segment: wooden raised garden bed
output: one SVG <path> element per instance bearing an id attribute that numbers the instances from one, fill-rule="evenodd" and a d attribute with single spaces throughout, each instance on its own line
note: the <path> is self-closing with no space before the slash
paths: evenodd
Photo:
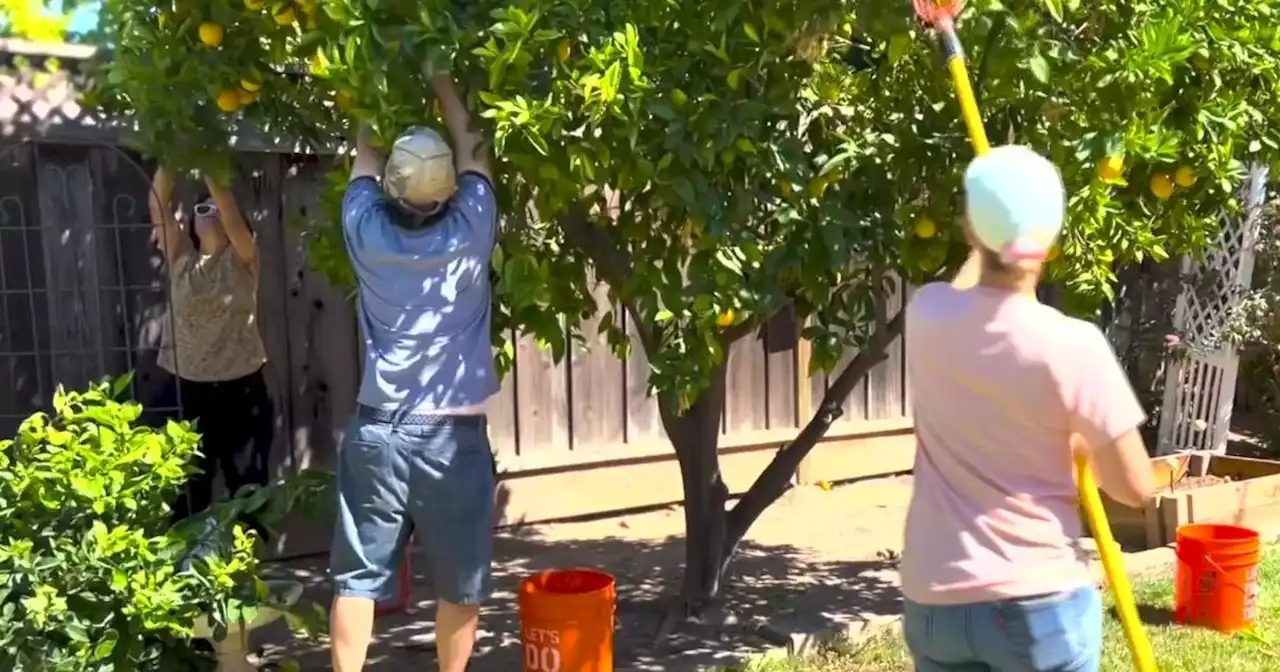
<path id="1" fill-rule="evenodd" d="M 1160 547 L 1174 542 L 1176 529 L 1182 525 L 1194 523 L 1215 523 L 1239 525 L 1255 529 L 1266 538 L 1280 532 L 1280 462 L 1205 453 L 1188 453 L 1152 459 L 1152 467 L 1159 493 L 1144 509 L 1132 509 L 1119 504 L 1102 494 L 1103 503 L 1115 538 L 1125 549 L 1138 550 Z"/>

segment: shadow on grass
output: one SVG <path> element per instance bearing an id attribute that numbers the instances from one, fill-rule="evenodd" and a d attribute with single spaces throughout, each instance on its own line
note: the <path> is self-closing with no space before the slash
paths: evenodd
<path id="1" fill-rule="evenodd" d="M 650 541 L 618 538 L 545 540 L 534 527 L 500 532 L 495 542 L 494 595 L 484 608 L 476 655 L 469 669 L 475 672 L 511 672 L 522 668 L 515 594 L 520 579 L 542 569 L 585 565 L 610 572 L 617 579 L 618 599 L 614 649 L 617 670 L 693 670 L 733 663 L 739 656 L 764 650 L 773 645 L 758 630 L 764 621 L 781 630 L 814 630 L 900 611 L 900 600 L 890 563 L 880 561 L 818 562 L 798 548 L 745 542 L 730 569 L 723 603 L 704 622 L 687 624 L 655 652 L 652 641 L 664 614 L 667 597 L 679 587 L 684 547 L 682 536 Z M 418 554 L 413 558 L 414 590 L 409 613 L 380 618 L 367 669 L 389 672 L 410 669 L 434 669 L 433 594 L 426 558 Z M 327 643 L 296 640 L 280 622 L 253 634 L 255 643 L 264 645 L 268 661 L 292 656 L 306 671 L 329 669 Z M 307 587 L 305 598 L 327 605 L 331 592 L 324 575 L 325 557 L 277 564 L 273 572 L 303 581 Z"/>
<path id="2" fill-rule="evenodd" d="M 1139 618 L 1143 623 L 1149 626 L 1162 627 L 1174 625 L 1174 612 L 1167 605 L 1137 604 L 1136 606 Z M 1110 618 L 1119 621 L 1119 615 L 1116 607 L 1112 606 L 1108 610 Z"/>

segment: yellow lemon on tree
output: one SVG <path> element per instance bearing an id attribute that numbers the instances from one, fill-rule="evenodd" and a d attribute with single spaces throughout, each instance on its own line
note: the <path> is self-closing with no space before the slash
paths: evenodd
<path id="1" fill-rule="evenodd" d="M 236 89 L 223 89 L 217 96 L 215 101 L 218 108 L 222 111 L 228 113 L 236 111 L 240 106 L 240 96 Z"/>
<path id="2" fill-rule="evenodd" d="M 556 58 L 559 63 L 565 63 L 571 58 L 572 48 L 571 42 L 567 37 L 558 42 L 556 49 Z"/>
<path id="3" fill-rule="evenodd" d="M 716 317 L 716 325 L 722 328 L 733 326 L 736 322 L 736 315 L 733 309 L 727 309 Z"/>
<path id="4" fill-rule="evenodd" d="M 222 43 L 224 35 L 224 31 L 222 26 L 215 22 L 204 22 L 199 25 L 198 29 L 199 39 L 206 47 L 215 48 Z"/>
<path id="5" fill-rule="evenodd" d="M 1195 169 L 1189 166 L 1182 166 L 1175 172 L 1174 180 L 1177 185 L 1184 188 L 1194 186 L 1198 178 Z"/>
<path id="6" fill-rule="evenodd" d="M 273 18 L 276 24 L 283 26 L 294 24 L 296 21 L 296 15 L 292 7 L 287 6 L 281 10 L 274 13 Z"/>
<path id="7" fill-rule="evenodd" d="M 937 232 L 937 225 L 933 220 L 927 217 L 922 217 L 915 223 L 914 230 L 916 236 L 923 239 L 928 239 L 933 237 Z"/>
<path id="8" fill-rule="evenodd" d="M 1158 174 L 1151 177 L 1149 184 L 1150 191 L 1160 200 L 1166 200 L 1170 198 L 1174 191 L 1174 183 L 1168 175 L 1164 174 Z"/>
<path id="9" fill-rule="evenodd" d="M 246 9 L 250 11 L 259 11 L 263 9 L 264 5 L 264 0 L 243 0 L 243 4 Z"/>
<path id="10" fill-rule="evenodd" d="M 1103 180 L 1112 180 L 1120 178 L 1123 173 L 1124 164 L 1123 157 L 1116 155 L 1110 155 L 1100 160 L 1098 164 L 1097 170 L 1099 178 Z"/>

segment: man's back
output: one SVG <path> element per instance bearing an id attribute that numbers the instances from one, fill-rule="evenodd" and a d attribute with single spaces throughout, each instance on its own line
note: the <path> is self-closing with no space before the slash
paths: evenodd
<path id="1" fill-rule="evenodd" d="M 910 600 L 924 604 L 963 604 L 1047 594 L 1086 585 L 1089 579 L 1086 566 L 1077 558 L 1072 542 L 1082 534 L 1073 477 L 1071 437 L 1077 433 L 1094 445 L 1105 445 L 1142 422 L 1143 413 L 1101 332 L 1091 324 L 1066 317 L 1030 297 L 982 287 L 960 291 L 942 283 L 922 287 L 907 310 L 906 355 L 918 444 L 915 471 L 915 487 L 907 528 L 903 567 L 904 592 Z"/>
<path id="2" fill-rule="evenodd" d="M 491 291 L 488 270 L 497 230 L 497 211 L 494 191 L 487 178 L 473 172 L 458 176 L 458 187 L 444 215 L 419 232 L 395 226 L 395 206 L 384 200 L 377 182 L 369 177 L 352 181 L 343 202 L 343 231 L 359 284 L 359 319 L 366 350 L 364 369 L 358 400 L 362 405 L 381 410 L 409 413 L 426 413 L 478 407 L 499 388 L 493 368 L 490 332 Z"/>

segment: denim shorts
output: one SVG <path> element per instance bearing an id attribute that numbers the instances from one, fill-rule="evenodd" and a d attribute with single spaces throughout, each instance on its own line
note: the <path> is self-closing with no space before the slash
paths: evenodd
<path id="1" fill-rule="evenodd" d="M 1103 614 L 1100 593 L 1090 585 L 1077 590 L 1033 598 L 952 606 L 932 606 L 905 601 L 903 628 L 917 672 L 1095 672 L 1099 669 L 1102 643 Z"/>
<path id="2" fill-rule="evenodd" d="M 409 415 L 393 423 L 383 413 L 361 406 L 348 427 L 337 461 L 338 514 L 330 557 L 330 572 L 338 596 L 376 599 L 390 595 L 410 533 L 426 550 L 438 599 L 458 605 L 478 605 L 489 596 L 494 520 L 495 469 L 483 416 Z"/>

